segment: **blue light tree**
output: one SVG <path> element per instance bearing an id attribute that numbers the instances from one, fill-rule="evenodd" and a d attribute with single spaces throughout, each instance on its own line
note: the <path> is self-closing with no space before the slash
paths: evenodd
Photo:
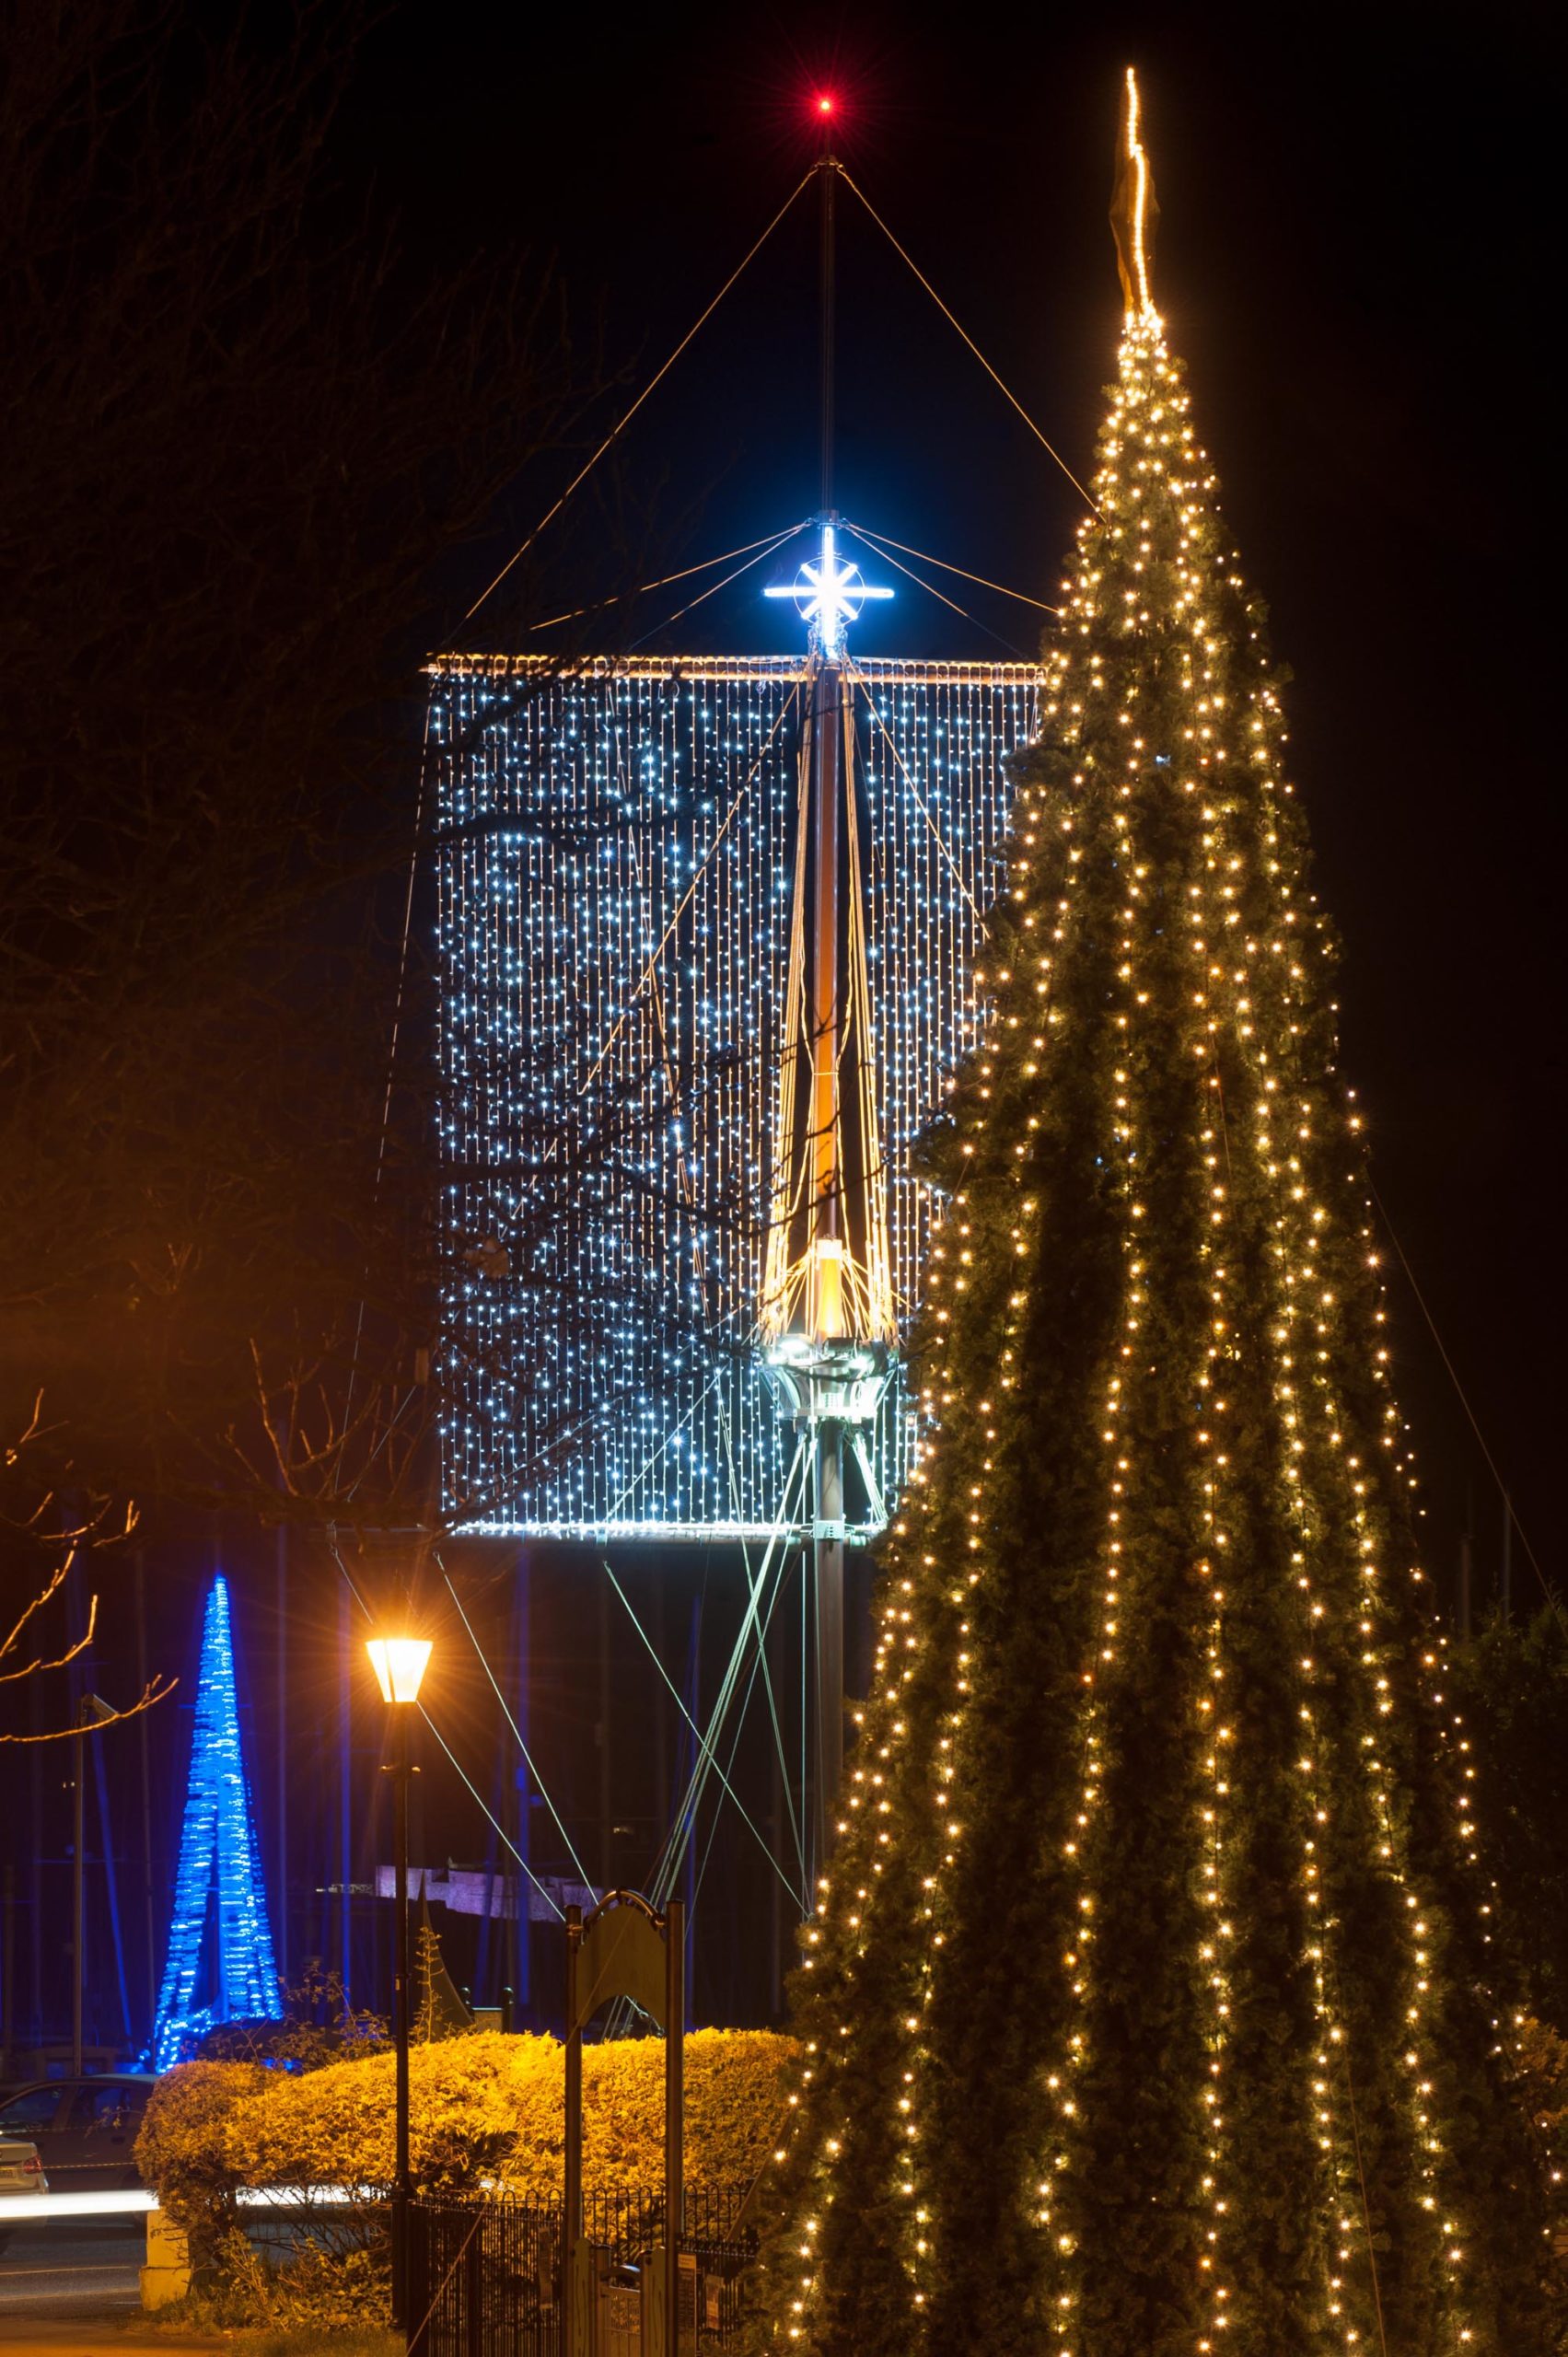
<path id="1" fill-rule="evenodd" d="M 204 1616 L 190 1775 L 166 1966 L 151 2039 L 151 2064 L 160 2072 L 184 2058 L 196 2040 L 216 2023 L 236 2018 L 282 2018 L 282 2007 L 240 1737 L 228 1590 L 221 1574 L 214 1580 Z M 215 1960 L 212 1956 L 207 1935 L 215 1894 Z"/>

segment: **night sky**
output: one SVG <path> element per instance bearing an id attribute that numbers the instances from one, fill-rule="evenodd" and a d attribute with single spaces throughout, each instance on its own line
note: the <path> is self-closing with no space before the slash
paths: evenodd
<path id="1" fill-rule="evenodd" d="M 1162 214 L 1156 289 L 1191 382 L 1249 578 L 1269 600 L 1324 897 L 1343 932 L 1344 1066 L 1368 1109 L 1378 1189 L 1542 1567 L 1558 1576 L 1562 1552 L 1550 1487 L 1562 1414 L 1558 1158 L 1549 1146 L 1562 1069 L 1553 858 L 1560 770 L 1551 436 L 1553 52 L 1546 11 L 698 9 L 521 16 L 456 40 L 446 12 L 405 4 L 366 52 L 351 130 L 358 153 L 401 201 L 411 237 L 450 249 L 523 240 L 559 269 L 577 334 L 637 389 L 693 320 L 811 160 L 810 93 L 838 93 L 846 167 L 1075 472 L 1086 475 L 1114 355 L 1120 304 L 1106 217 L 1121 69 L 1137 64 Z M 1081 509 L 1074 493 L 852 199 L 842 204 L 839 505 L 898 540 L 1049 599 Z M 617 482 L 671 566 L 738 546 L 816 506 L 814 214 L 803 203 L 633 425 Z M 1396 1282 L 1403 1387 L 1431 1480 L 1434 1565 L 1446 1567 L 1472 1494 L 1478 1582 L 1496 1574 L 1498 1495 L 1407 1286 Z M 1031 610 L 939 576 L 985 627 L 970 627 L 909 586 L 856 634 L 865 652 L 1032 654 Z M 743 648 L 780 644 L 781 610 L 760 604 L 761 572 L 649 644 Z M 496 561 L 537 521 L 563 480 L 553 459 L 503 522 Z M 452 625 L 489 575 L 482 549 L 453 586 Z M 1516 1546 L 1516 1596 L 1540 1595 Z M 484 644 L 509 644 L 503 598 Z"/>
<path id="2" fill-rule="evenodd" d="M 836 92 L 845 166 L 1076 474 L 1086 481 L 1121 317 L 1108 214 L 1121 73 L 1136 64 L 1162 215 L 1155 284 L 1222 483 L 1247 579 L 1269 602 L 1322 895 L 1343 935 L 1343 1063 L 1368 1116 L 1376 1185 L 1544 1573 L 1563 1575 L 1553 1489 L 1562 1417 L 1560 1155 L 1551 1145 L 1562 1088 L 1557 409 L 1558 64 L 1547 11 L 734 8 L 463 12 L 401 0 L 365 41 L 332 140 L 347 205 L 368 185 L 419 261 L 486 248 L 549 268 L 579 364 L 613 380 L 560 449 L 529 470 L 489 537 L 447 566 L 432 642 L 516 648 L 520 610 L 503 595 L 470 625 L 463 611 L 699 313 L 812 162 L 814 92 Z M 574 528 L 544 538 L 527 595 L 569 602 L 621 584 L 595 547 L 640 543 L 650 578 L 805 518 L 817 505 L 815 211 L 802 201 L 635 424 Z M 842 206 L 838 503 L 848 517 L 1038 598 L 1052 598 L 1083 504 L 849 197 Z M 280 1666 L 268 1537 L 237 1570 L 237 1614 L 250 1658 L 259 1812 L 268 1865 L 303 1827 L 372 1856 L 378 1717 L 348 1693 L 357 1635 L 335 1596 L 296 1588 L 287 1682 Z M 536 1660 L 534 1740 L 557 1761 L 575 1825 L 644 1807 L 621 1862 L 633 1876 L 657 1812 L 647 1666 L 623 1629 L 613 1700 L 633 1711 L 617 1793 L 595 1794 L 596 1655 L 609 1606 L 545 1564 L 534 1608 L 556 1650 Z M 1400 1387 L 1429 1479 L 1430 1564 L 1446 1587 L 1468 1511 L 1483 1606 L 1501 1554 L 1499 1494 L 1407 1283 L 1392 1270 Z M 1040 618 L 1024 605 L 937 576 L 973 613 L 968 622 L 905 584 L 854 639 L 865 653 L 1033 657 Z M 666 630 L 674 593 L 646 601 L 622 644 L 763 651 L 797 643 L 794 617 L 759 593 L 794 572 L 793 550 Z M 159 1879 L 172 1844 L 189 1721 L 180 1708 L 152 1736 Z M 477 1855 L 482 1831 L 470 1797 L 430 1763 L 431 1854 Z M 503 1756 L 471 1663 L 443 1700 L 477 1773 Z M 192 1667 L 205 1546 L 160 1594 L 173 1670 Z M 662 1600 L 655 1568 L 627 1574 L 672 1663 L 682 1660 L 691 1580 Z M 295 1941 L 331 1948 L 332 1907 L 313 1849 Z M 335 1784 L 334 1712 L 354 1718 L 354 1795 Z M 102 1651 L 132 1651 L 125 1598 L 109 1608 Z M 411 675 L 407 776 L 412 825 L 420 713 Z M 1516 1602 L 1540 1601 L 1524 1545 L 1515 1544 Z M 742 2015 L 716 1980 L 701 1998 L 709 2018 Z M 49 1980 L 49 1948 L 33 1927 L 32 1981 Z M 761 1878 L 731 1914 L 772 1902 Z"/>

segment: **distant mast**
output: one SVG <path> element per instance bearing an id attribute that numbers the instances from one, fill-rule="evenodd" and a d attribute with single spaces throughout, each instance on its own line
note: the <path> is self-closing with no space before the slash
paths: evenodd
<path id="1" fill-rule="evenodd" d="M 874 1422 L 898 1344 L 882 1137 L 875 1085 L 861 847 L 856 807 L 853 702 L 846 672 L 846 631 L 868 599 L 890 597 L 841 558 L 834 496 L 835 185 L 840 168 L 830 146 L 831 98 L 818 99 L 825 142 L 818 167 L 820 205 L 820 491 L 818 556 L 803 564 L 795 584 L 764 594 L 793 597 L 808 629 L 807 713 L 801 756 L 790 962 L 775 1132 L 772 1202 L 759 1320 L 761 1348 L 782 1415 L 811 1437 L 813 1492 L 807 1521 L 813 1547 L 815 1631 L 815 1864 L 819 1873 L 831 1847 L 842 1771 L 844 1449 Z"/>

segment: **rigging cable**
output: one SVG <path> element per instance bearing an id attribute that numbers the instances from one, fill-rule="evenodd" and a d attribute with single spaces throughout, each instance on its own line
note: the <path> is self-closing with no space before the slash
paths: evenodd
<path id="1" fill-rule="evenodd" d="M 788 1764 L 784 1755 L 783 1736 L 765 1650 L 765 1640 L 783 1578 L 784 1560 L 781 1556 L 779 1570 L 775 1577 L 773 1600 L 769 1606 L 759 1639 L 758 1661 L 762 1674 L 776 1755 L 801 1876 L 803 1893 L 808 1888 L 804 1845 L 788 1779 Z M 726 1459 L 732 1500 L 738 1517 L 739 1486 L 733 1451 L 733 1437 L 728 1416 L 721 1402 L 720 1431 Z M 759 1665 L 754 1665 L 741 1709 L 740 1724 L 744 1723 Z M 780 1528 L 787 1524 L 787 1488 L 779 1520 Z M 743 1550 L 743 1562 L 749 1585 L 749 1550 Z M 765 1575 L 767 1559 L 764 1555 L 763 1572 Z"/>
<path id="2" fill-rule="evenodd" d="M 729 1746 L 728 1766 L 733 1770 L 759 1670 L 767 1680 L 766 1643 L 778 1602 L 784 1592 L 784 1564 L 782 1560 L 758 1637 L 758 1648 Z M 775 1747 L 783 1770 L 782 1787 L 788 1807 L 792 1832 L 801 1870 L 803 1919 L 809 1887 L 804 1856 L 775 1710 L 774 1716 Z M 688 1922 L 694 1914 L 719 1825 L 715 1811 L 697 1872 Z"/>
<path id="3" fill-rule="evenodd" d="M 594 1886 L 524 1739 L 491 1664 L 468 1617 L 447 1569 L 436 1549 L 435 1558 L 463 1625 L 503 1713 L 521 1757 L 558 1830 L 581 1881 L 590 1887 Z"/>
<path id="4" fill-rule="evenodd" d="M 560 1921 L 564 1922 L 564 1912 L 546 1884 L 540 1880 L 493 1813 L 424 1705 L 418 1704 L 421 1715 L 473 1799 L 505 1847 L 511 1854 Z M 589 1882 L 587 1886 L 590 1890 L 596 1887 Z"/>
<path id="5" fill-rule="evenodd" d="M 541 519 L 463 616 L 464 622 L 470 621 L 558 514 L 616 441 L 655 389 L 677 362 L 815 176 L 816 166 L 802 180 L 668 357 Z"/>
<path id="6" fill-rule="evenodd" d="M 1026 424 L 1097 517 L 1101 513 L 1092 496 L 1078 481 L 1066 463 L 962 326 L 849 174 L 841 165 L 840 175 L 918 281 Z"/>
<path id="7" fill-rule="evenodd" d="M 724 578 L 704 590 L 634 641 L 629 652 L 634 652 L 661 630 L 668 628 L 757 564 L 805 528 L 805 525 L 797 524 L 787 528 L 759 548 L 757 554 L 749 557 Z"/>
<path id="8" fill-rule="evenodd" d="M 709 1719 L 709 1736 L 699 1736 L 707 1757 L 696 1761 L 654 1875 L 654 1898 L 661 1906 L 671 1890 L 694 1829 L 710 1765 L 718 1771 L 726 1789 L 735 1796 L 714 1751 L 738 1683 L 749 1639 L 757 1622 L 758 1604 L 768 1579 L 775 1550 L 789 1536 L 789 1499 L 797 1471 L 801 1473 L 803 1496 L 807 1441 L 800 1438 L 786 1478 L 777 1521 L 771 1534 L 755 1580 L 750 1573 L 749 1550 L 745 1556 L 748 1594 L 747 1608 Z M 788 1889 L 788 1881 L 768 1850 L 767 1854 Z M 782 1556 L 774 1585 L 782 1575 Z"/>
<path id="9" fill-rule="evenodd" d="M 793 1898 L 796 1895 L 782 1869 L 736 1792 L 674 1683 L 646 1633 L 640 1620 L 615 1574 L 608 1558 L 601 1558 L 602 1567 L 696 1740 L 701 1752 L 719 1776 L 724 1786 L 769 1863 Z"/>
<path id="10" fill-rule="evenodd" d="M 806 527 L 803 522 L 780 532 L 773 532 L 710 559 L 690 565 L 634 590 L 614 594 L 583 607 L 528 625 L 532 633 L 603 610 L 615 604 L 628 601 L 729 562 L 733 558 L 777 545 Z"/>
<path id="11" fill-rule="evenodd" d="M 863 676 L 852 664 L 846 666 L 852 679 L 865 692 L 867 708 L 881 732 L 896 764 L 930 831 L 971 912 L 983 938 L 987 930 L 983 916 L 924 799 L 920 794 Z"/>
<path id="12" fill-rule="evenodd" d="M 796 1472 L 803 1469 L 807 1443 L 800 1439 L 787 1474 L 778 1515 L 755 1581 L 751 1576 L 749 1550 L 743 1550 L 749 1592 L 747 1609 L 709 1720 L 709 1737 L 703 1737 L 683 1703 L 682 1712 L 706 1755 L 695 1762 L 654 1872 L 651 1893 L 656 1904 L 662 1905 L 672 1889 L 692 1834 L 710 1765 L 719 1765 L 713 1748 L 721 1733 L 744 1657 L 748 1638 L 756 1621 L 758 1600 L 766 1583 L 775 1547 L 789 1534 L 789 1501 Z M 676 1690 L 633 1612 L 632 1617 L 671 1692 Z M 786 1888 L 791 1888 L 776 1861 L 762 1844 Z M 719 1769 L 721 1780 L 735 1797 L 724 1770 Z M 604 1568 L 614 1582 L 607 1561 Z M 760 1842 L 762 1837 L 751 1827 Z"/>
<path id="13" fill-rule="evenodd" d="M 885 547 L 877 552 L 908 578 L 973 626 L 991 637 L 1027 664 L 1032 659 L 1024 650 L 982 621 L 931 584 L 923 580 Z M 864 538 L 854 527 L 844 526 L 857 538 Z"/>
<path id="14" fill-rule="evenodd" d="M 1401 1245 L 1375 1185 L 1368 1175 L 1368 1190 L 1476 1439 L 1504 1502 L 1504 1508 L 1551 1608 L 1562 1627 L 1568 1631 L 1568 1618 L 1558 1596 L 1550 1585 L 1515 1509 L 1511 1494 L 1504 1482 Z"/>
<path id="15" fill-rule="evenodd" d="M 881 549 L 896 550 L 981 586 L 984 586 L 1058 618 L 1063 610 L 931 555 L 915 550 L 844 517 L 841 519 L 843 527 L 859 538 Z"/>
<path id="16" fill-rule="evenodd" d="M 798 685 L 783 703 L 762 747 L 687 887 L 620 1014 L 604 1041 L 583 1085 L 584 1093 L 593 1085 L 610 1050 L 698 887 L 708 865 L 749 793 L 784 722 L 793 709 L 798 693 Z"/>
<path id="17" fill-rule="evenodd" d="M 417 1704 L 420 1714 L 492 1828 L 555 1913 L 563 1922 L 564 1913 L 546 1885 L 538 1877 L 494 1815 L 423 1702 Z M 329 1533 L 329 1546 L 350 1594 L 366 1621 L 374 1627 L 374 1618 L 343 1557 L 334 1534 Z"/>

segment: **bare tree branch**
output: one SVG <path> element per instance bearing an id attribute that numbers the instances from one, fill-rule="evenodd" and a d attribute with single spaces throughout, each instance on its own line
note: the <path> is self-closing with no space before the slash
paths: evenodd
<path id="1" fill-rule="evenodd" d="M 0 1527 L 11 1533 L 11 1550 L 25 1549 L 24 1562 L 32 1565 L 37 1583 L 0 1644 L 0 1687 L 26 1687 L 37 1679 L 64 1669 L 87 1655 L 94 1643 L 98 1627 L 99 1597 L 96 1592 L 87 1598 L 85 1627 L 55 1651 L 14 1662 L 13 1657 L 38 1617 L 61 1599 L 87 1551 L 122 1543 L 136 1526 L 135 1509 L 128 1505 L 116 1515 L 111 1501 L 92 1501 L 87 1516 L 67 1526 L 51 1527 L 52 1490 L 28 1494 L 31 1471 L 29 1452 L 41 1446 L 46 1435 L 41 1412 L 42 1393 L 37 1393 L 27 1426 L 6 1444 L 0 1457 L 6 1493 L 0 1502 Z M 137 1715 L 172 1691 L 175 1682 L 158 1675 L 148 1680 L 135 1701 L 94 1721 L 93 1730 L 69 1724 L 25 1734 L 0 1729 L 0 1744 L 35 1744 L 95 1730 Z M 22 1489 L 24 1512 L 12 1511 L 16 1502 L 9 1492 Z"/>
<path id="2" fill-rule="evenodd" d="M 178 1679 L 159 1679 L 152 1680 L 134 1702 L 95 1721 L 89 1728 L 65 1726 L 27 1735 L 0 1731 L 0 1745 L 30 1746 L 66 1740 L 79 1735 L 95 1735 L 108 1727 L 139 1716 L 175 1690 Z"/>

